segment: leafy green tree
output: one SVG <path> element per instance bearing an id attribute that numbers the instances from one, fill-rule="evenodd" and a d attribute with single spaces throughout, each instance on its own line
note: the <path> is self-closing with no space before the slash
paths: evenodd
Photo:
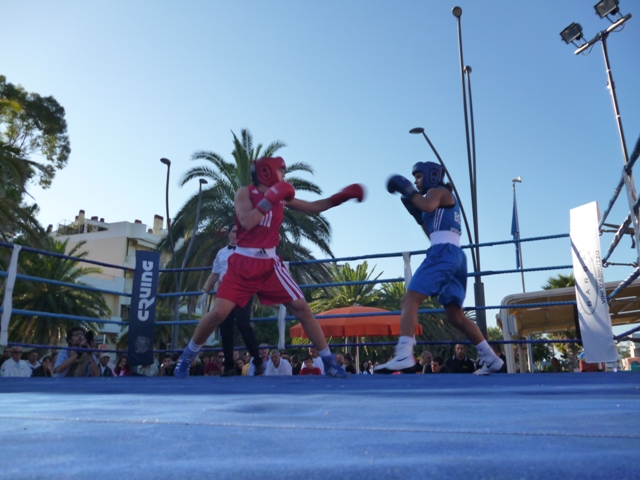
<path id="1" fill-rule="evenodd" d="M 37 206 L 27 206 L 22 201 L 23 196 L 26 192 L 28 182 L 34 172 L 41 170 L 41 165 L 27 159 L 19 148 L 10 145 L 4 141 L 0 134 L 0 238 L 7 243 L 17 237 L 24 236 L 33 246 L 41 246 L 41 239 L 44 232 L 35 217 Z M 17 102 L 0 97 L 0 119 L 10 114 L 18 115 L 24 111 Z"/>
<path id="2" fill-rule="evenodd" d="M 576 343 L 557 343 L 553 345 L 568 361 L 570 372 L 577 368 L 579 363 L 578 356 L 582 349 L 580 345 Z M 575 286 L 575 278 L 572 272 L 568 275 L 559 274 L 557 277 L 550 277 L 545 285 L 542 286 L 542 289 L 547 290 L 561 288 L 571 287 Z M 553 332 L 547 334 L 548 338 L 555 340 L 562 340 L 576 338 L 577 333 L 575 329 L 562 332 Z"/>
<path id="3" fill-rule="evenodd" d="M 5 77 L 0 75 L 0 98 L 2 102 L 0 106 L 0 139 L 8 145 L 19 150 L 22 156 L 27 157 L 33 154 L 44 157 L 47 163 L 39 163 L 38 168 L 32 170 L 32 174 L 37 176 L 37 180 L 43 188 L 50 187 L 56 171 L 66 167 L 70 153 L 70 144 L 67 132 L 67 127 L 64 108 L 51 96 L 44 97 L 36 93 L 27 92 L 22 86 L 8 83 Z"/>
<path id="4" fill-rule="evenodd" d="M 103 297 L 99 292 L 77 289 L 73 287 L 21 280 L 17 280 L 14 291 L 13 305 L 16 309 L 99 318 L 103 319 L 110 316 L 110 311 Z M 15 342 L 56 345 L 66 338 L 66 331 L 73 326 L 79 325 L 97 334 L 99 326 L 94 322 L 69 320 L 58 317 L 47 317 L 14 315 L 9 326 L 9 340 Z M 21 251 L 19 263 L 23 274 L 72 284 L 85 285 L 79 279 L 84 276 L 100 273 L 101 269 L 94 267 L 83 267 L 76 261 Z M 68 240 L 63 242 L 47 237 L 49 251 L 60 254 L 65 254 Z M 84 259 L 87 255 L 87 251 L 81 251 L 84 242 L 79 242 L 67 254 Z"/>
<path id="5" fill-rule="evenodd" d="M 26 186 L 33 170 L 37 169 L 37 164 L 24 158 L 18 149 L 0 141 L 0 238 L 7 243 L 16 237 L 22 236 L 28 240 L 31 245 L 38 246 L 42 245 L 43 230 L 35 217 L 37 206 L 27 206 L 21 201 L 26 190 Z"/>
<path id="6" fill-rule="evenodd" d="M 190 169 L 184 175 L 181 182 L 182 187 L 195 178 L 205 178 L 210 182 L 202 193 L 200 223 L 187 266 L 210 266 L 218 250 L 226 245 L 227 239 L 225 226 L 234 221 L 234 197 L 238 188 L 251 184 L 250 167 L 252 160 L 266 156 L 274 156 L 285 144 L 280 141 L 271 142 L 265 149 L 261 143 L 254 147 L 252 134 L 244 128 L 239 138 L 232 131 L 234 148 L 232 152 L 233 162 L 226 161 L 220 154 L 208 151 L 199 151 L 193 154 L 192 160 L 203 160 L 208 163 Z M 277 252 L 285 261 L 310 260 L 314 258 L 310 250 L 300 243 L 306 239 L 328 255 L 332 255 L 329 245 L 330 229 L 328 221 L 321 215 L 308 214 L 285 209 L 283 224 L 280 229 L 280 244 Z M 176 265 L 181 266 L 193 232 L 198 199 L 197 192 L 185 204 L 176 215 L 172 225 L 173 240 L 184 239 L 184 245 L 176 251 Z M 320 194 L 322 190 L 312 182 L 290 175 L 300 171 L 314 173 L 309 165 L 302 163 L 291 163 L 286 168 L 287 180 L 299 191 Z M 302 284 L 327 280 L 326 268 L 320 263 L 302 268 L 291 268 L 294 279 Z M 204 271 L 199 273 L 185 275 L 182 286 L 184 291 L 196 291 L 200 289 L 210 272 Z M 160 280 L 161 289 L 168 291 L 173 288 L 173 276 L 164 274 Z M 158 248 L 164 251 L 170 251 L 169 239 L 165 239 Z M 193 307 L 197 299 L 193 298 L 189 303 Z"/>

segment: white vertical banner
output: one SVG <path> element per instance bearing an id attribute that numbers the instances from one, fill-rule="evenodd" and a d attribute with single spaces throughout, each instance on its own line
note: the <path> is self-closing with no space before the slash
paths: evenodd
<path id="1" fill-rule="evenodd" d="M 618 360 L 618 354 L 614 341 L 602 267 L 599 231 L 598 227 L 600 215 L 597 202 L 593 202 L 570 210 L 570 233 L 577 305 L 582 339 L 585 352 L 585 360 L 591 363 L 614 362 Z"/>
<path id="2" fill-rule="evenodd" d="M 14 244 L 9 266 L 7 273 L 7 279 L 5 285 L 5 289 L 3 303 L 3 310 L 0 322 L 0 345 L 7 346 L 8 340 L 8 329 L 12 311 L 12 297 L 17 273 L 18 259 L 21 248 L 21 245 Z"/>

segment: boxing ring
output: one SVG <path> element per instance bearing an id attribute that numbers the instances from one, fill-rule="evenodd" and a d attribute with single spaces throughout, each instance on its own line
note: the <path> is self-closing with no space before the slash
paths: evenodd
<path id="1" fill-rule="evenodd" d="M 81 379 L 0 378 L 2 456 L 0 462 L 1 470 L 16 478 L 67 477 L 82 475 L 134 475 L 146 478 L 190 478 L 212 472 L 224 478 L 301 478 L 395 478 L 475 475 L 484 478 L 563 478 L 574 476 L 589 478 L 638 478 L 640 470 L 634 455 L 640 447 L 640 376 L 632 372 L 583 374 L 578 373 L 475 376 L 471 375 L 353 375 L 346 380 L 321 377 L 193 377 L 183 381 L 172 377 L 140 377 Z M 406 268 L 411 256 L 425 254 L 421 251 L 319 260 L 313 262 L 354 261 L 367 258 L 402 257 Z M 570 265 L 481 272 L 483 276 L 571 268 Z M 66 315 L 69 320 L 126 326 L 127 322 Z M 324 285 L 401 282 L 407 279 L 396 278 Z M 11 311 L 15 315 L 61 316 L 53 312 Z M 543 303 L 545 309 L 573 305 L 576 300 Z M 157 293 L 157 297 L 194 296 L 203 292 Z M 12 273 L 16 281 L 52 281 Z M 156 326 L 197 323 L 196 319 L 176 322 L 156 322 Z M 516 240 L 522 242 L 568 237 L 561 235 Z M 516 239 L 480 245 L 484 247 L 514 244 Z M 502 340 L 504 345 L 535 343 L 526 340 Z M 452 344 L 460 341 L 423 341 L 423 345 Z M 541 308 L 541 303 L 521 304 L 517 308 Z M 277 322 L 288 316 L 253 319 Z M 443 309 L 422 309 L 420 313 L 440 313 Z M 7 285 L 12 272 L 0 272 Z M 505 310 L 505 305 L 492 305 L 487 310 Z M 338 345 L 383 345 L 371 342 Z M 9 342 L 29 348 L 43 346 Z M 69 259 L 66 255 L 37 252 Z M 285 345 L 288 349 L 305 347 L 300 345 Z M 301 288 L 317 288 L 323 285 L 305 285 Z M 291 266 L 303 266 L 304 262 L 291 262 Z"/>

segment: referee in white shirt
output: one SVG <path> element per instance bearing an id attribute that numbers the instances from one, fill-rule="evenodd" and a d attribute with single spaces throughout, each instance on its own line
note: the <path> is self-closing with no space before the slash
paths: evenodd
<path id="1" fill-rule="evenodd" d="M 220 326 L 220 330 L 224 356 L 224 373 L 220 376 L 232 376 L 236 372 L 233 357 L 233 350 L 234 346 L 233 337 L 234 331 L 233 327 L 235 323 L 245 343 L 246 348 L 253 358 L 253 362 L 257 371 L 261 374 L 265 367 L 259 354 L 258 345 L 253 329 L 250 324 L 253 296 L 245 307 L 235 307 Z M 235 222 L 227 226 L 229 245 L 219 251 L 213 263 L 212 273 L 207 280 L 200 303 L 204 314 L 210 292 L 218 282 L 222 280 L 227 270 L 229 257 L 235 253 L 237 238 L 237 227 Z"/>

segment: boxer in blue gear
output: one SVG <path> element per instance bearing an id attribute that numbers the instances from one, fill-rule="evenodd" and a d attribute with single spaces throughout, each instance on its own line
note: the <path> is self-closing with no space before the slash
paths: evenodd
<path id="1" fill-rule="evenodd" d="M 437 296 L 439 301 L 443 305 L 449 322 L 465 334 L 478 350 L 483 365 L 475 373 L 483 376 L 499 371 L 504 362 L 493 352 L 476 324 L 464 315 L 462 307 L 466 292 L 467 273 L 466 256 L 460 247 L 461 227 L 460 207 L 457 198 L 453 195 L 451 185 L 442 183 L 442 167 L 432 162 L 420 162 L 413 166 L 414 185 L 407 179 L 399 175 L 392 176 L 388 181 L 387 188 L 390 193 L 401 193 L 403 202 L 408 210 L 421 225 L 431 243 L 425 259 L 415 273 L 402 300 L 400 335 L 393 359 L 375 369 L 377 373 L 392 373 L 396 371 L 415 371 L 416 360 L 413 354 L 415 342 L 413 337 L 418 323 L 418 310 L 422 302 L 429 297 Z M 422 212 L 421 218 L 422 222 L 418 221 L 417 211 Z"/>

